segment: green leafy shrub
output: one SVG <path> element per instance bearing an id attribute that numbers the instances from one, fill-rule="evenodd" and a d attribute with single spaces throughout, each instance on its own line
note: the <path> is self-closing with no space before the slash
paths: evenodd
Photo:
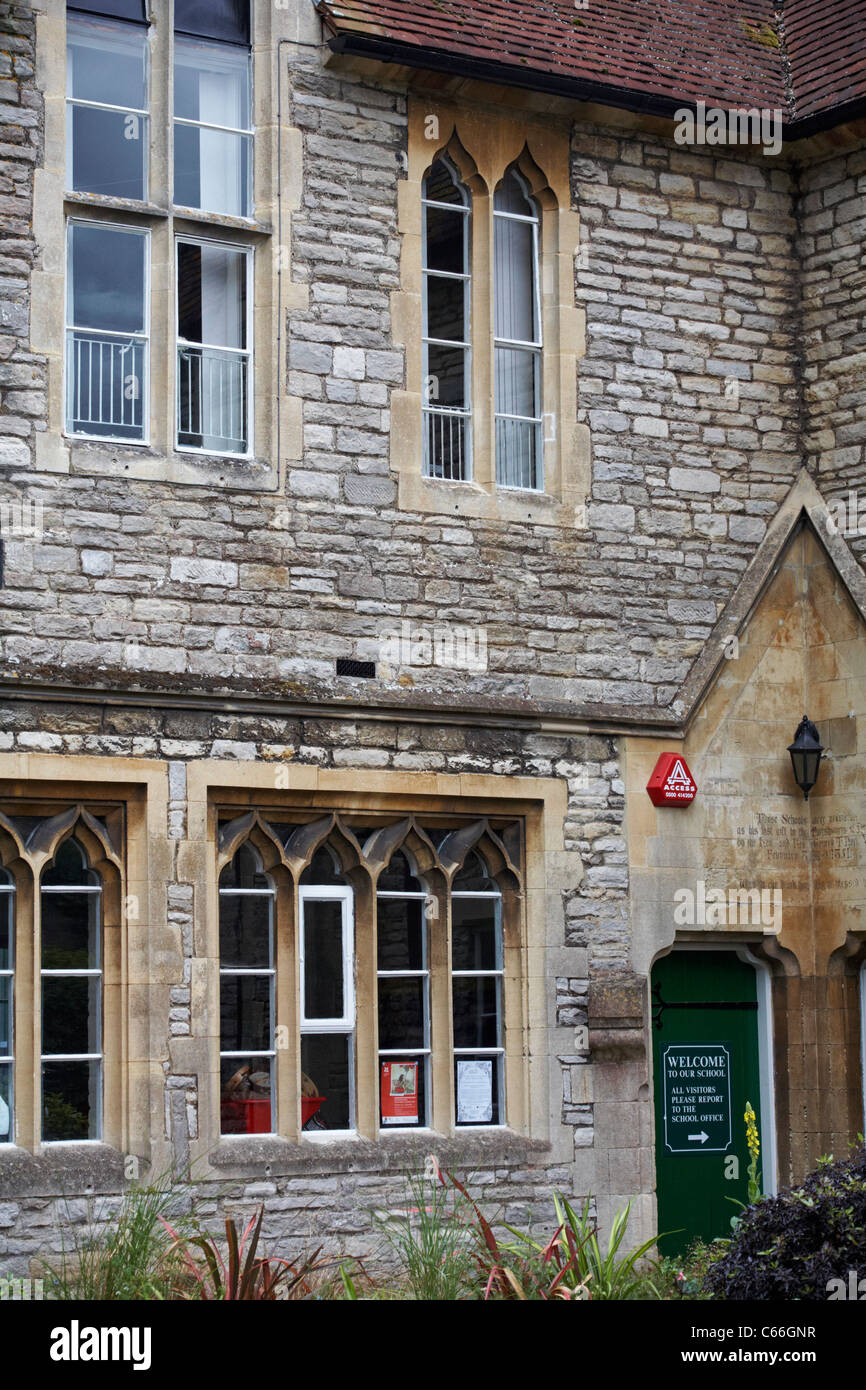
<path id="1" fill-rule="evenodd" d="M 406 1176 L 409 1202 L 404 1210 L 377 1218 L 378 1228 L 395 1256 L 402 1274 L 415 1299 L 429 1301 L 450 1301 L 467 1296 L 472 1265 L 471 1243 L 468 1229 L 469 1197 L 459 1183 L 450 1192 L 442 1174 L 433 1181 L 419 1174 Z"/>
<path id="2" fill-rule="evenodd" d="M 210 1301 L 276 1301 L 281 1299 L 314 1297 L 314 1291 L 310 1281 L 319 1251 L 295 1266 L 285 1259 L 256 1255 L 264 1216 L 264 1206 L 249 1220 L 240 1238 L 234 1218 L 226 1218 L 226 1255 L 209 1235 L 182 1235 L 172 1228 L 164 1218 L 159 1219 L 173 1240 L 168 1253 L 180 1260 L 180 1269 L 172 1282 L 172 1297 Z"/>
<path id="3" fill-rule="evenodd" d="M 188 1219 L 180 1214 L 188 1199 L 169 1175 L 148 1185 L 136 1185 L 125 1194 L 117 1214 L 109 1221 L 98 1221 L 98 1198 L 90 1204 L 90 1220 L 82 1227 L 70 1225 L 71 1243 L 65 1243 L 59 1267 L 49 1266 L 45 1275 L 47 1296 L 62 1300 L 119 1301 L 164 1298 L 177 1272 L 172 1266 L 168 1240 L 162 1223 L 165 1215 L 170 1214 L 183 1225 Z"/>
<path id="4" fill-rule="evenodd" d="M 823 1164 L 798 1187 L 785 1189 L 775 1197 L 766 1197 L 744 1210 L 722 1257 L 710 1267 L 705 1277 L 705 1287 L 718 1298 L 742 1300 L 827 1300 L 830 1280 L 839 1279 L 847 1282 L 851 1270 L 860 1278 L 866 1277 L 866 1148 L 861 1148 L 849 1158 Z"/>
<path id="5" fill-rule="evenodd" d="M 629 1252 L 619 1253 L 627 1231 L 632 1202 L 615 1214 L 605 1249 L 599 1244 L 597 1227 L 590 1216 L 590 1199 L 587 1198 L 579 1215 L 563 1195 L 553 1192 L 554 1204 L 560 1225 L 553 1240 L 570 1262 L 563 1279 L 575 1291 L 574 1296 L 599 1301 L 620 1301 L 636 1298 L 646 1283 L 638 1267 L 656 1242 L 656 1236 Z M 517 1246 L 511 1244 L 510 1249 L 532 1246 L 538 1251 L 543 1248 L 523 1233 L 513 1232 L 518 1238 Z"/>

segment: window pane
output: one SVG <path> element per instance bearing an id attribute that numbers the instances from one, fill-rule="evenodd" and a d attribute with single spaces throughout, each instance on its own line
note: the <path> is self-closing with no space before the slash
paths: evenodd
<path id="1" fill-rule="evenodd" d="M 463 865 L 453 880 L 452 887 L 452 892 L 496 892 L 496 885 L 489 877 L 487 869 L 482 859 L 476 852 L 473 851 L 467 855 Z M 440 835 L 439 845 L 440 851 L 444 839 Z M 446 836 L 452 832 L 445 832 Z"/>
<path id="2" fill-rule="evenodd" d="M 273 1048 L 272 1007 L 272 976 L 240 976 L 222 975 L 220 981 L 220 997 L 221 1051 L 266 1051 Z"/>
<path id="3" fill-rule="evenodd" d="M 72 98 L 114 106 L 147 110 L 146 77 L 147 30 L 123 24 L 100 23 L 70 16 L 67 27 L 67 95 Z"/>
<path id="4" fill-rule="evenodd" d="M 71 105 L 69 112 L 72 135 L 72 167 L 70 173 L 71 188 L 76 191 L 85 191 L 106 196 L 143 200 L 145 196 L 145 160 L 148 142 L 148 121 L 137 115 Z"/>
<path id="5" fill-rule="evenodd" d="M 174 202 L 177 206 L 205 210 L 226 216 L 247 217 L 251 215 L 251 177 L 252 137 L 178 124 L 175 128 L 175 167 Z"/>
<path id="6" fill-rule="evenodd" d="M 540 490 L 543 486 L 542 449 L 539 424 L 522 419 L 496 418 L 496 463 L 497 483 L 503 486 Z"/>
<path id="7" fill-rule="evenodd" d="M 407 900 L 380 898 L 378 902 L 378 923 L 377 966 L 378 970 L 423 970 L 425 966 L 424 942 L 425 938 L 423 904 L 420 900 Z"/>
<path id="8" fill-rule="evenodd" d="M 345 881 L 341 875 L 333 857 L 327 848 L 321 847 L 314 855 L 310 863 L 302 873 L 300 881 L 302 885 L 325 886 L 341 886 Z"/>
<path id="9" fill-rule="evenodd" d="M 338 901 L 313 901 L 307 900 L 304 904 L 304 1011 L 306 1019 L 342 1018 L 344 1014 L 343 947 L 342 903 Z"/>
<path id="10" fill-rule="evenodd" d="M 423 892 L 424 888 L 421 882 L 413 876 L 406 856 L 400 852 L 396 852 L 392 857 L 385 869 L 381 872 L 377 884 L 377 892 Z M 366 833 L 359 831 L 358 836 L 363 844 L 371 832 Z"/>
<path id="11" fill-rule="evenodd" d="M 12 1052 L 12 980 L 8 977 L 0 977 L 0 1058 L 10 1056 Z"/>
<path id="12" fill-rule="evenodd" d="M 454 897 L 452 901 L 452 967 L 455 971 L 464 970 L 498 970 L 502 964 L 498 947 L 497 900 L 465 899 Z"/>
<path id="13" fill-rule="evenodd" d="M 180 39 L 176 42 L 174 91 L 175 117 L 202 123 L 203 127 L 231 127 L 229 131 L 175 123 L 175 203 L 233 216 L 249 216 L 252 148 L 251 137 L 232 133 L 250 128 L 250 69 L 247 51 Z"/>
<path id="14" fill-rule="evenodd" d="M 271 968 L 271 934 L 270 927 L 272 898 L 268 896 L 237 896 L 220 894 L 220 964 L 224 967 Z"/>
<path id="15" fill-rule="evenodd" d="M 427 476 L 453 480 L 466 480 L 469 476 L 469 459 L 468 454 L 469 442 L 468 417 L 448 412 L 425 412 L 424 468 Z"/>
<path id="16" fill-rule="evenodd" d="M 224 867 L 220 875 L 219 888 L 243 888 L 247 889 L 260 888 L 264 889 L 270 886 L 266 877 L 259 871 L 258 860 L 255 852 L 249 843 L 245 843 L 239 849 L 229 864 Z"/>
<path id="17" fill-rule="evenodd" d="M 77 892 L 60 893 L 42 894 L 42 968 L 55 970 L 64 969 L 90 969 L 99 967 L 99 894 Z"/>
<path id="18" fill-rule="evenodd" d="M 497 338 L 528 342 L 536 342 L 535 284 L 533 238 L 533 225 L 494 217 L 495 231 L 495 333 Z"/>
<path id="19" fill-rule="evenodd" d="M 426 207 L 426 268 L 464 274 L 468 268 L 465 263 L 465 234 L 467 214 L 434 207 Z"/>
<path id="20" fill-rule="evenodd" d="M 221 1134 L 245 1133 L 273 1133 L 272 1058 L 252 1057 L 245 1060 L 238 1058 L 221 1058 Z"/>
<path id="21" fill-rule="evenodd" d="M 80 10 L 97 15 L 117 17 L 131 21 L 142 23 L 146 22 L 145 0 L 77 0 L 77 3 L 67 5 L 68 11 L 76 11 Z"/>
<path id="22" fill-rule="evenodd" d="M 432 344 L 427 347 L 427 398 L 425 405 L 465 409 L 468 403 L 467 390 L 466 349 L 447 347 Z"/>
<path id="23" fill-rule="evenodd" d="M 498 1024 L 499 1016 L 499 978 L 489 977 L 457 977 L 453 979 L 454 1046 L 459 1048 L 470 1047 L 496 1047 L 500 1045 Z"/>
<path id="24" fill-rule="evenodd" d="M 246 308 L 247 254 L 222 247 L 179 242 L 178 247 L 178 337 L 191 343 L 206 343 L 210 348 L 178 348 L 178 441 L 181 445 L 224 453 L 246 453 L 248 406 L 247 361 L 243 355 L 223 349 L 245 348 L 247 335 Z"/>
<path id="25" fill-rule="evenodd" d="M 439 160 L 432 166 L 430 171 L 424 180 L 423 193 L 424 198 L 436 202 L 446 202 L 458 204 L 464 204 L 464 200 L 451 169 L 443 161 Z"/>
<path id="26" fill-rule="evenodd" d="M 219 246 L 180 242 L 178 246 L 178 336 L 186 342 L 207 344 L 215 347 L 242 349 L 246 348 L 246 253 Z"/>
<path id="27" fill-rule="evenodd" d="M 99 1099 L 101 1066 L 98 1061 L 44 1063 L 42 1075 L 42 1138 L 47 1141 L 94 1139 L 99 1137 Z"/>
<path id="28" fill-rule="evenodd" d="M 456 1124 L 501 1124 L 500 1105 L 502 1057 L 460 1057 L 455 1059 Z"/>
<path id="29" fill-rule="evenodd" d="M 496 347 L 495 354 L 496 410 L 498 414 L 537 417 L 537 354 L 529 350 L 507 349 Z"/>
<path id="30" fill-rule="evenodd" d="M 428 275 L 426 279 L 427 301 L 427 322 L 426 337 L 433 339 L 442 339 L 461 343 L 465 341 L 466 329 L 464 311 L 465 281 Z"/>
<path id="31" fill-rule="evenodd" d="M 96 225 L 73 224 L 70 228 L 70 261 L 68 281 L 68 317 L 72 326 L 109 330 L 116 333 L 143 333 L 145 328 L 145 258 L 146 240 L 144 235 Z"/>
<path id="32" fill-rule="evenodd" d="M 0 1070 L 0 1143 L 12 1141 L 12 1098 L 11 1094 L 12 1078 L 12 1065 L 1 1065 Z"/>
<path id="33" fill-rule="evenodd" d="M 248 54 L 242 50 L 227 48 L 220 44 L 199 43 L 192 40 L 178 38 L 175 43 L 174 92 L 175 117 L 246 131 L 250 126 L 250 64 Z"/>
<path id="34" fill-rule="evenodd" d="M 380 1060 L 380 1123 L 385 1127 L 427 1124 L 427 1062 L 425 1058 L 407 1056 L 402 1058 L 392 1057 Z"/>
<path id="35" fill-rule="evenodd" d="M 97 877 L 88 869 L 86 858 L 82 849 L 74 838 L 69 838 L 62 843 L 51 864 L 44 871 L 42 877 L 42 885 L 74 886 L 93 885 L 97 884 Z"/>
<path id="36" fill-rule="evenodd" d="M 399 978 L 380 978 L 378 985 L 379 1049 L 392 1050 L 400 1048 L 420 1048 L 424 1046 L 424 998 L 426 990 L 426 978 L 413 979 Z"/>
<path id="37" fill-rule="evenodd" d="M 349 1129 L 352 1124 L 350 1084 L 351 1040 L 347 1034 L 306 1034 L 301 1039 L 301 1070 L 310 1078 L 323 1100 L 310 1127 L 322 1127 L 332 1129 Z"/>
<path id="38" fill-rule="evenodd" d="M 101 979 L 97 977 L 49 977 L 42 978 L 42 1051 L 44 1055 L 87 1053 L 99 1053 Z"/>
<path id="39" fill-rule="evenodd" d="M 248 366 L 245 356 L 212 349 L 181 347 L 178 351 L 178 442 L 180 446 L 218 453 L 245 454 L 248 446 Z"/>
<path id="40" fill-rule="evenodd" d="M 520 216 L 534 216 L 534 209 L 525 192 L 519 176 L 512 170 L 502 181 L 494 192 L 494 210 L 516 214 Z"/>
<path id="41" fill-rule="evenodd" d="M 175 30 L 241 44 L 250 43 L 250 0 L 175 0 L 174 15 Z"/>

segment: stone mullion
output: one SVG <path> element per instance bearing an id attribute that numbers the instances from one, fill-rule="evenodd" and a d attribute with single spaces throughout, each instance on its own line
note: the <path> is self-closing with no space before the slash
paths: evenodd
<path id="1" fill-rule="evenodd" d="M 117 1149 L 126 1149 L 127 1123 L 124 1081 L 128 1074 L 128 1039 L 124 1025 L 124 980 L 128 981 L 125 934 L 121 916 L 122 886 L 114 870 L 107 863 L 97 868 L 103 889 L 100 901 L 100 915 L 102 986 L 102 1023 L 100 1045 L 102 1056 L 102 1109 L 101 1140 Z"/>
<path id="2" fill-rule="evenodd" d="M 41 925 L 40 896 L 34 885 L 38 883 L 38 875 L 16 875 L 16 890 L 14 906 L 15 941 L 14 1024 L 14 1101 L 15 1131 L 12 1139 L 23 1148 L 36 1152 L 41 1140 L 39 1117 L 41 1110 L 41 977 L 39 971 L 41 948 Z"/>
<path id="3" fill-rule="evenodd" d="M 454 1123 L 453 1090 L 453 1032 L 451 970 L 451 919 L 449 894 L 444 888 L 431 893 L 428 903 L 434 905 L 429 918 L 430 1020 L 431 1054 L 430 1077 L 432 1095 L 430 1109 L 432 1128 L 439 1133 L 448 1134 Z"/>
<path id="4" fill-rule="evenodd" d="M 272 1119 L 272 1128 L 289 1141 L 297 1141 L 302 1127 L 301 1105 L 300 1000 L 299 910 L 297 886 L 292 879 L 275 874 L 274 922 L 275 1006 L 275 1079 L 276 1117 Z"/>
<path id="5" fill-rule="evenodd" d="M 356 1006 L 355 1041 L 356 1129 L 360 1135 L 375 1141 L 379 1132 L 378 1072 L 377 961 L 376 900 L 373 881 L 364 869 L 351 874 L 354 897 L 355 926 L 354 931 L 354 959 Z"/>
<path id="6" fill-rule="evenodd" d="M 514 888 L 504 884 L 502 895 L 503 962 L 504 967 L 502 1009 L 504 1057 L 505 1103 L 501 1122 L 518 1131 L 525 1131 L 528 1119 L 526 1086 L 527 1050 L 524 1045 L 528 988 L 527 969 L 522 940 L 522 896 Z"/>
<path id="7" fill-rule="evenodd" d="M 489 492 L 495 487 L 494 390 L 494 298 L 493 294 L 494 234 L 491 196 L 475 193 L 472 198 L 472 213 L 470 259 L 472 273 L 471 318 L 470 324 L 471 350 L 473 481 Z"/>

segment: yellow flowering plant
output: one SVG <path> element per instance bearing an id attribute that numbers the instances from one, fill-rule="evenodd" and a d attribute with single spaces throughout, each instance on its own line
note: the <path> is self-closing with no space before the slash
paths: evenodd
<path id="1" fill-rule="evenodd" d="M 761 1190 L 757 1166 L 760 1149 L 760 1143 L 756 1115 L 751 1103 L 747 1101 L 744 1116 L 746 1124 L 746 1131 L 747 1145 L 750 1157 L 748 1168 L 748 1200 L 750 1205 L 761 1197 Z"/>

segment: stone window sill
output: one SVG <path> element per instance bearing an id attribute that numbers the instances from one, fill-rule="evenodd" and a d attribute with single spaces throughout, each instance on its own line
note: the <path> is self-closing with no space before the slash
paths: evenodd
<path id="1" fill-rule="evenodd" d="M 169 216 L 166 209 L 146 201 L 111 197 L 102 195 L 67 190 L 64 195 L 64 202 L 75 207 L 126 212 L 141 217 L 165 220 Z"/>
<path id="2" fill-rule="evenodd" d="M 276 1136 L 233 1136 L 224 1138 L 207 1156 L 210 1166 L 232 1176 L 279 1177 L 320 1170 L 329 1172 L 340 1171 L 403 1172 L 407 1165 L 423 1165 L 428 1155 L 433 1155 L 441 1168 L 485 1166 L 491 1164 L 517 1167 L 543 1159 L 551 1153 L 549 1141 L 532 1139 L 503 1128 L 462 1130 L 448 1137 L 429 1130 L 384 1134 L 375 1142 L 357 1135 L 336 1137 L 332 1142 L 304 1137 L 297 1144 Z"/>

